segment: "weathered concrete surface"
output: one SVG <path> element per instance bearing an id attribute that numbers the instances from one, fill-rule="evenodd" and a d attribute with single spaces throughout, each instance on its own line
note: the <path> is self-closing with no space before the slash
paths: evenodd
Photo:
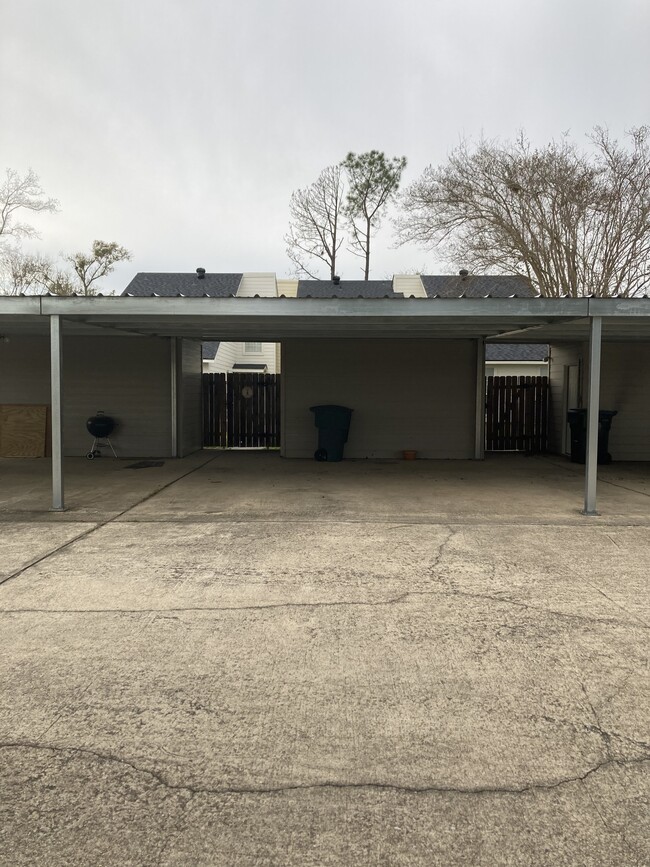
<path id="1" fill-rule="evenodd" d="M 650 865 L 650 758 L 648 658 L 650 548 L 641 492 L 615 488 L 616 517 L 584 519 L 562 498 L 576 475 L 542 460 L 518 464 L 513 497 L 506 499 L 501 481 L 488 514 L 478 509 L 487 475 L 461 486 L 446 467 L 434 473 L 458 522 L 443 522 L 427 490 L 432 478 L 403 464 L 353 469 L 281 462 L 268 455 L 224 455 L 130 510 L 109 509 L 94 525 L 60 522 L 1 524 L 13 533 L 13 561 L 25 562 L 39 531 L 85 534 L 35 564 L 0 586 L 0 864 L 10 865 L 481 865 Z M 525 496 L 545 480 L 559 489 L 560 518 L 537 521 L 517 511 Z M 429 516 L 411 513 L 415 499 Z M 639 483 L 628 470 L 627 487 Z"/>
<path id="2" fill-rule="evenodd" d="M 66 512 L 59 514 L 49 512 L 51 500 L 51 459 L 14 459 L 0 458 L 0 521 L 20 520 L 56 522 L 99 521 L 109 520 L 203 464 L 214 459 L 215 452 L 199 452 L 181 460 L 164 460 L 163 466 L 137 470 L 128 468 L 140 459 L 117 460 L 105 457 L 89 461 L 84 457 L 64 459 L 64 471 Z"/>

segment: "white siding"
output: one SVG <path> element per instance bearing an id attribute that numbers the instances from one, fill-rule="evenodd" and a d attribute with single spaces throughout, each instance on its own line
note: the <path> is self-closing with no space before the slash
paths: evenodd
<path id="1" fill-rule="evenodd" d="M 277 291 L 279 296 L 283 295 L 286 297 L 296 297 L 297 295 L 299 281 L 296 279 L 279 279 L 277 282 Z"/>
<path id="2" fill-rule="evenodd" d="M 238 348 L 239 344 L 228 342 L 221 342 L 218 348 L 215 359 L 203 364 L 203 370 L 207 373 L 223 373 L 231 370 L 233 365 L 237 359 L 238 355 Z"/>
<path id="3" fill-rule="evenodd" d="M 276 373 L 276 344 L 270 343 L 263 343 L 260 353 L 245 353 L 244 348 L 244 343 L 235 343 L 221 342 L 215 359 L 203 365 L 203 372 L 212 373 L 231 372 L 235 363 L 242 363 L 267 364 L 268 373 Z M 279 293 L 275 272 L 249 272 L 243 274 L 237 293 L 237 297 L 277 297 Z M 282 281 L 284 294 L 291 294 L 292 287 L 288 284 L 295 284 L 294 297 L 297 290 L 297 281 Z"/>
<path id="4" fill-rule="evenodd" d="M 275 373 L 276 351 L 276 343 L 262 343 L 260 352 L 246 352 L 244 348 L 245 344 L 239 343 L 240 351 L 236 361 L 240 363 L 267 364 L 268 369 L 267 373 Z"/>
<path id="5" fill-rule="evenodd" d="M 380 340 L 362 340 L 289 340 L 282 343 L 283 383 L 283 454 L 288 457 L 311 458 L 317 446 L 317 432 L 309 406 L 329 403 L 345 405 L 354 410 L 349 439 L 345 451 L 346 458 L 398 458 L 404 449 L 416 449 L 422 458 L 474 458 L 476 373 L 476 341 Z"/>
<path id="6" fill-rule="evenodd" d="M 394 275 L 393 280 L 393 292 L 403 293 L 406 298 L 412 295 L 416 297 L 427 297 L 426 291 L 419 275 Z"/>
<path id="7" fill-rule="evenodd" d="M 503 376 L 544 376 L 548 375 L 548 364 L 540 362 L 516 362 L 486 361 L 486 375 Z"/>
<path id="8" fill-rule="evenodd" d="M 254 273 L 243 273 L 242 279 L 237 292 L 237 297 L 253 297 L 258 294 L 261 297 L 277 297 L 277 291 L 276 276 L 274 272 Z"/>
<path id="9" fill-rule="evenodd" d="M 107 336 L 77 337 L 63 335 L 63 362 L 64 454 L 69 455 L 85 455 L 92 442 L 86 428 L 86 420 L 98 410 L 115 417 L 119 424 L 112 439 L 119 457 L 169 457 L 171 450 L 171 388 L 170 341 L 161 338 Z M 0 376 L 0 403 L 50 404 L 49 339 L 44 337 L 16 338 L 0 345 L 0 365 L 4 375 Z"/>
<path id="10" fill-rule="evenodd" d="M 276 373 L 277 343 L 262 343 L 260 352 L 245 352 L 244 342 L 238 343 L 222 342 L 219 347 L 215 360 L 203 365 L 204 372 L 209 373 L 231 372 L 235 363 L 267 364 L 267 373 Z"/>
<path id="11" fill-rule="evenodd" d="M 184 339 L 181 344 L 180 358 L 181 362 L 180 381 L 180 417 L 179 421 L 180 431 L 179 456 L 184 456 L 202 448 L 203 440 L 202 419 L 201 344 Z"/>

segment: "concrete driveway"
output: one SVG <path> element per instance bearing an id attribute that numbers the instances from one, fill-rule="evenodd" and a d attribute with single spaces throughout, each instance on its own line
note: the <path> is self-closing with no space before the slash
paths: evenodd
<path id="1" fill-rule="evenodd" d="M 281 460 L 273 454 L 203 453 L 162 467 L 128 471 L 121 462 L 67 462 L 69 513 L 48 515 L 45 462 L 10 462 L 0 466 L 3 555 L 0 565 L 0 681 L 0 865 L 472 865 L 650 865 L 650 758 L 648 657 L 650 545 L 650 487 L 644 467 L 611 466 L 603 474 L 599 519 L 579 515 L 582 475 L 563 461 L 511 457 L 472 462 L 347 462 L 336 465 Z"/>

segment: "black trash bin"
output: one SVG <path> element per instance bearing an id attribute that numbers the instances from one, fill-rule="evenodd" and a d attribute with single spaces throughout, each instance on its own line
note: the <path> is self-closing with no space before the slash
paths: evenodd
<path id="1" fill-rule="evenodd" d="M 586 460 L 586 442 L 587 408 L 570 409 L 567 414 L 567 420 L 570 426 L 571 434 L 571 461 L 584 464 Z M 609 410 L 599 410 L 598 456 L 598 464 L 611 464 L 612 458 L 608 450 L 608 441 L 613 417 L 617 414 L 617 411 Z"/>
<path id="2" fill-rule="evenodd" d="M 321 405 L 310 407 L 315 416 L 315 425 L 318 429 L 318 448 L 314 454 L 315 460 L 333 462 L 342 460 L 345 442 L 347 441 L 352 412 L 349 408 L 336 405 Z"/>

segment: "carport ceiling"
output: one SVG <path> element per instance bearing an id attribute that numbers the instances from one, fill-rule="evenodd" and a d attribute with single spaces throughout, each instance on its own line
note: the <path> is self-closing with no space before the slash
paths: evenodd
<path id="1" fill-rule="evenodd" d="M 242 341 L 251 339 L 273 342 L 291 338 L 484 338 L 513 342 L 562 342 L 588 339 L 590 314 L 604 316 L 603 338 L 610 340 L 650 340 L 650 299 L 451 298 L 343 299 L 284 298 L 68 297 L 42 297 L 0 298 L 0 335 L 49 333 L 49 315 L 58 314 L 64 319 L 66 333 L 96 335 L 102 333 L 130 334 L 208 340 Z"/>

